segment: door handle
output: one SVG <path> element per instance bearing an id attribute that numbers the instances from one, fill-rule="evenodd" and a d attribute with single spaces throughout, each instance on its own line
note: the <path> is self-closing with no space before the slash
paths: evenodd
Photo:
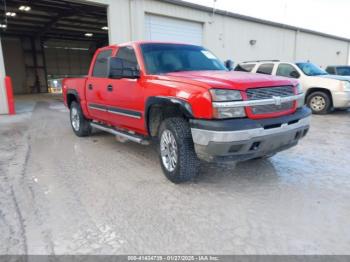
<path id="1" fill-rule="evenodd" d="M 93 85 L 91 84 L 89 84 L 88 87 L 89 90 L 92 90 L 93 89 Z"/>
<path id="2" fill-rule="evenodd" d="M 107 87 L 107 91 L 112 92 L 113 90 L 113 86 L 112 85 L 108 85 Z"/>

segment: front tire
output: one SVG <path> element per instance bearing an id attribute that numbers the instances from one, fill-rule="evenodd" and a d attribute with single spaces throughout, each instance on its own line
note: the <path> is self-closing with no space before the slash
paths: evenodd
<path id="1" fill-rule="evenodd" d="M 317 91 L 310 94 L 307 98 L 307 106 L 311 109 L 313 114 L 327 114 L 330 112 L 332 104 L 331 105 L 331 100 L 330 96 L 326 93 L 321 91 Z"/>
<path id="2" fill-rule="evenodd" d="M 90 135 L 91 133 L 92 127 L 91 129 L 90 121 L 85 118 L 82 111 L 80 106 L 78 102 L 73 101 L 71 104 L 70 109 L 70 120 L 73 131 L 78 137 L 84 137 Z"/>
<path id="3" fill-rule="evenodd" d="M 188 181 L 192 179 L 196 176 L 199 165 L 199 161 L 195 152 L 190 128 L 188 122 L 182 118 L 175 117 L 173 118 L 169 118 L 164 120 L 161 125 L 158 132 L 159 138 L 159 156 L 162 169 L 167 178 L 174 183 L 180 183 Z"/>

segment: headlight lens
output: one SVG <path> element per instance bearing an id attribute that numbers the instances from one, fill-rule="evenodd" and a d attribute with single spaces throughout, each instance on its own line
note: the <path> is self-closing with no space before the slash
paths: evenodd
<path id="1" fill-rule="evenodd" d="M 305 101 L 305 97 L 303 95 L 303 97 L 299 99 L 295 102 L 297 102 L 297 108 L 300 108 L 304 106 Z M 299 94 L 303 94 L 303 89 L 301 84 L 299 82 L 296 87 L 298 96 Z"/>
<path id="2" fill-rule="evenodd" d="M 239 107 L 233 108 L 229 107 L 227 108 L 221 107 L 223 108 L 213 108 L 213 112 L 214 118 L 220 119 L 229 118 L 241 118 L 246 116 L 244 107 Z"/>
<path id="3" fill-rule="evenodd" d="M 233 101 L 237 101 L 242 100 L 242 97 L 240 91 L 234 90 L 216 89 L 211 89 L 210 91 L 213 101 L 216 102 Z"/>
<path id="4" fill-rule="evenodd" d="M 350 91 L 350 82 L 348 81 L 343 81 L 343 85 L 344 91 Z"/>
<path id="5" fill-rule="evenodd" d="M 213 107 L 213 114 L 214 118 L 218 119 L 233 118 L 241 118 L 246 116 L 244 107 Z M 213 102 L 219 102 L 237 101 L 241 101 L 242 99 L 241 92 L 237 90 L 214 89 L 210 90 Z"/>
<path id="6" fill-rule="evenodd" d="M 299 94 L 303 93 L 303 88 L 301 84 L 299 82 L 296 87 L 297 91 L 297 94 Z"/>

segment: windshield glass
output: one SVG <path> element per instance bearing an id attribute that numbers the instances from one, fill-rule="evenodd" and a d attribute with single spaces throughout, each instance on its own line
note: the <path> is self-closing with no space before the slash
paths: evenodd
<path id="1" fill-rule="evenodd" d="M 328 75 L 328 73 L 324 70 L 317 66 L 311 63 L 296 63 L 297 66 L 303 71 L 305 75 L 312 76 L 324 75 Z"/>
<path id="2" fill-rule="evenodd" d="M 345 76 L 350 76 L 350 67 L 337 67 L 337 74 Z"/>
<path id="3" fill-rule="evenodd" d="M 148 74 L 161 74 L 173 72 L 186 71 L 216 70 L 227 70 L 223 63 L 210 52 L 202 47 L 198 46 L 178 44 L 163 44 L 165 43 L 158 44 L 151 43 L 147 44 L 142 44 L 141 48 L 146 68 Z"/>

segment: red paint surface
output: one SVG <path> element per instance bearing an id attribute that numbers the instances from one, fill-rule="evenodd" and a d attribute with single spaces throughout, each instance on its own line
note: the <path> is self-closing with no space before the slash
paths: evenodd
<path id="1" fill-rule="evenodd" d="M 7 100 L 8 104 L 9 115 L 14 115 L 15 113 L 15 106 L 14 102 L 13 89 L 11 77 L 7 76 L 5 78 L 5 87 L 7 96 Z"/>
<path id="2" fill-rule="evenodd" d="M 147 135 L 147 125 L 145 122 L 145 108 L 146 102 L 149 97 L 157 96 L 181 99 L 187 102 L 191 106 L 194 118 L 201 119 L 213 119 L 213 114 L 212 99 L 209 90 L 213 88 L 231 89 L 240 91 L 244 100 L 247 99 L 245 91 L 250 88 L 258 88 L 278 86 L 297 85 L 298 81 L 285 78 L 266 75 L 231 71 L 198 71 L 178 72 L 159 75 L 148 75 L 146 71 L 140 46 L 143 42 L 134 42 L 125 44 L 108 46 L 98 49 L 93 57 L 88 76 L 84 78 L 78 78 L 64 79 L 63 84 L 63 98 L 67 105 L 67 90 L 75 90 L 79 97 L 79 101 L 83 112 L 86 118 L 101 121 L 113 126 L 117 126 L 143 134 Z M 140 79 L 120 79 L 98 78 L 92 76 L 92 71 L 98 54 L 107 49 L 112 49 L 112 54 L 115 55 L 119 47 L 128 45 L 134 48 L 140 68 Z M 100 104 L 106 106 L 112 106 L 140 113 L 142 115 L 141 119 L 137 119 L 108 113 L 100 110 L 88 109 L 88 103 Z M 296 109 L 296 103 L 294 103 L 294 108 L 290 110 L 278 113 L 254 115 L 249 107 L 245 109 L 248 117 L 252 119 L 271 118 L 293 113 Z M 107 85 L 113 85 L 116 91 L 112 93 L 106 91 Z M 93 92 L 87 88 L 90 83 L 94 87 Z"/>

